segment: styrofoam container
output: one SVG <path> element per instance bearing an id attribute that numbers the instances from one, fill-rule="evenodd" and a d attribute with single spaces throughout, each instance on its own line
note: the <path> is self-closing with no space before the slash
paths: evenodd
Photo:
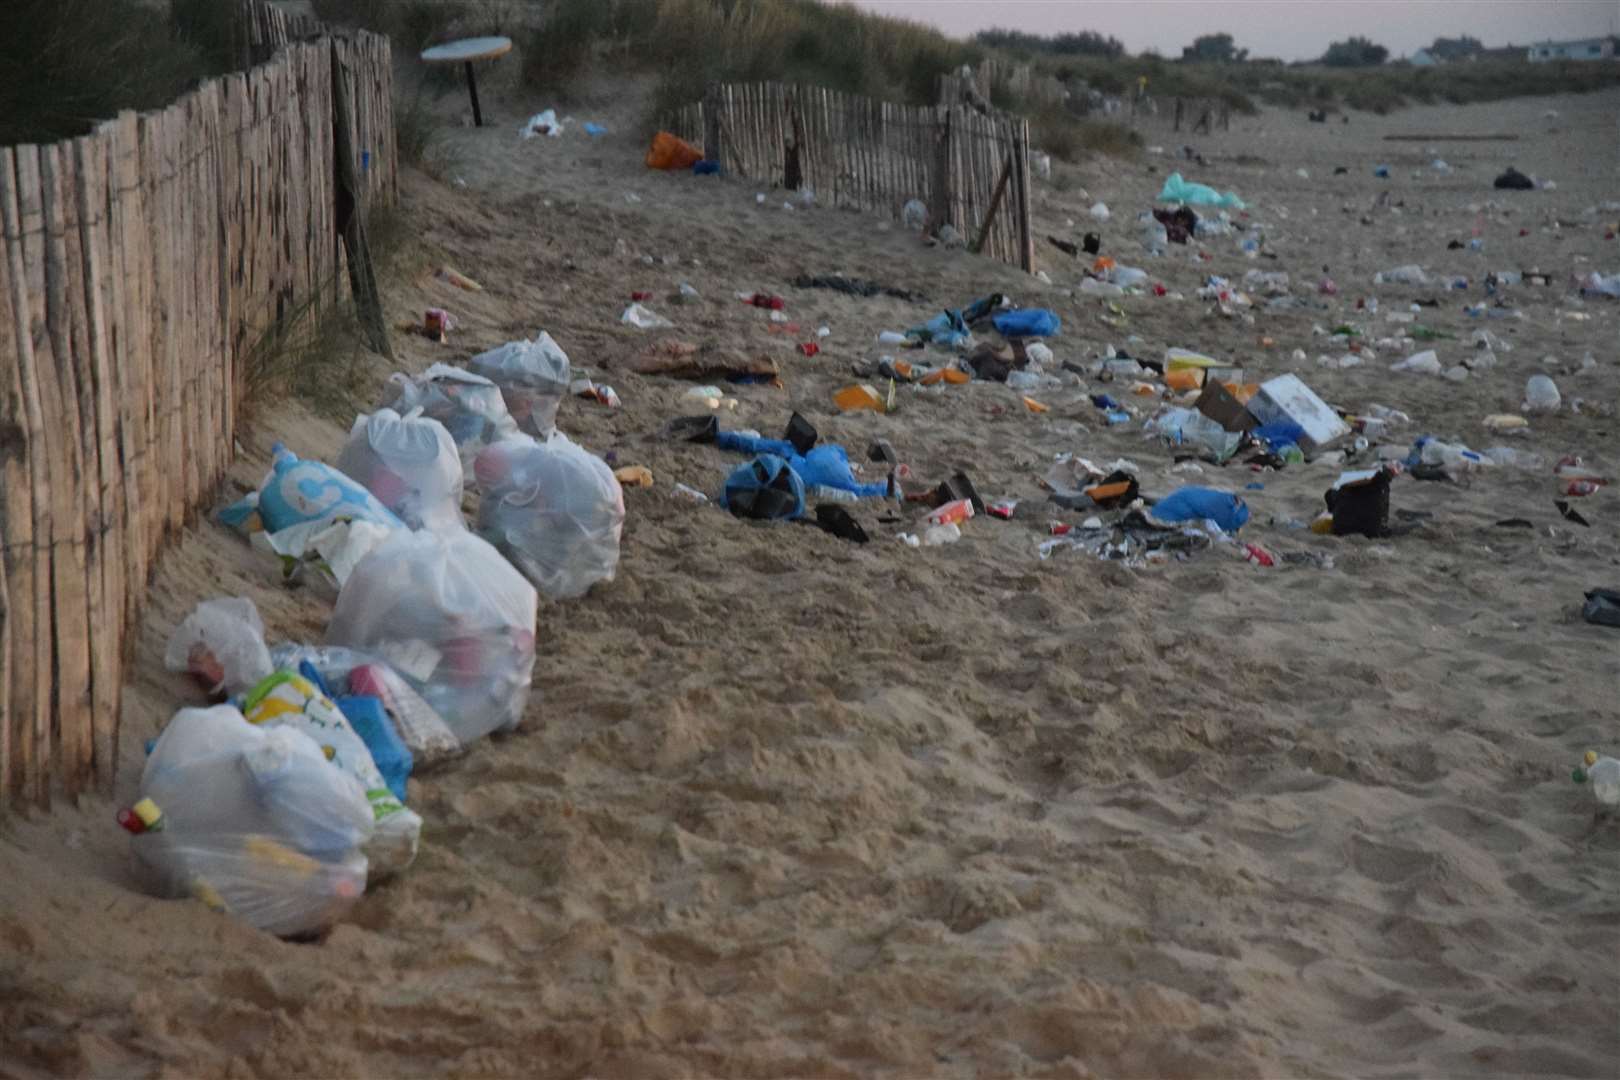
<path id="1" fill-rule="evenodd" d="M 1264 424 L 1287 419 L 1298 425 L 1305 433 L 1301 449 L 1307 453 L 1320 450 L 1349 435 L 1351 428 L 1296 375 L 1288 374 L 1276 377 L 1262 384 L 1248 404 L 1249 411 Z"/>

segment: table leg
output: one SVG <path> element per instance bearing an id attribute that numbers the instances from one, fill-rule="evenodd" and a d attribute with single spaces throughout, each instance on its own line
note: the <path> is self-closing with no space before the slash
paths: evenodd
<path id="1" fill-rule="evenodd" d="M 465 65 L 465 69 L 473 113 L 475 126 L 482 126 L 482 120 L 473 62 L 469 61 Z"/>

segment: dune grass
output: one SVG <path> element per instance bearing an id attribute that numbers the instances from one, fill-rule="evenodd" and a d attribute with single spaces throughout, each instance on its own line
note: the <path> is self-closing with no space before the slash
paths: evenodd
<path id="1" fill-rule="evenodd" d="M 648 125 L 700 97 L 709 82 L 767 80 L 802 81 L 888 100 L 920 104 L 934 102 L 938 76 L 986 55 L 982 47 L 953 39 L 917 23 L 804 0 L 554 0 L 543 23 L 528 43 L 526 73 L 533 83 L 554 91 L 590 70 L 620 70 L 630 67 L 652 71 L 659 77 Z"/>
<path id="2" fill-rule="evenodd" d="M 13 0 L 7 7 L 8 32 L 0 35 L 0 145 L 51 141 L 87 133 L 98 121 L 112 117 L 121 109 L 155 109 L 169 104 L 197 80 L 223 70 L 219 56 L 210 54 L 211 34 L 198 26 L 195 41 L 174 30 L 165 12 L 131 0 Z"/>
<path id="3" fill-rule="evenodd" d="M 1620 86 L 1620 63 L 1543 63 L 1496 59 L 1415 68 L 1400 64 L 1351 69 L 1272 62 L 1185 63 L 1154 56 L 1075 55 L 953 38 L 923 24 L 808 0 L 313 0 L 318 17 L 336 25 L 361 26 L 391 34 L 404 54 L 455 36 L 507 33 L 523 45 L 523 78 L 562 100 L 590 72 L 651 71 L 658 77 L 647 126 L 700 97 L 709 82 L 761 80 L 804 81 L 890 101 L 931 104 L 939 76 L 990 56 L 1031 63 L 1068 89 L 1070 112 L 1083 113 L 1088 91 L 1128 97 L 1144 77 L 1151 96 L 1212 99 L 1249 113 L 1261 103 L 1290 108 L 1357 109 L 1383 113 L 1421 102 L 1471 103 Z M 10 25 L 28 30 L 0 37 L 0 143 L 47 141 L 82 133 L 122 108 L 151 109 L 172 101 L 194 82 L 238 65 L 232 23 L 234 6 L 222 0 L 33 0 L 12 0 Z M 1134 140 L 1116 125 L 1049 114 L 1045 108 L 997 101 L 1029 116 L 1058 155 L 1088 149 L 1130 153 Z"/>
<path id="4" fill-rule="evenodd" d="M 1533 64 L 1517 60 L 1486 60 L 1420 68 L 1399 64 L 1352 69 L 1259 62 L 1236 64 L 1201 64 L 1173 62 L 1154 57 L 1094 58 L 1054 58 L 1033 56 L 1032 63 L 1063 81 L 1074 92 L 1090 88 L 1121 97 L 1134 93 L 1139 77 L 1147 77 L 1149 94 L 1160 98 L 1187 97 L 1222 101 L 1240 113 L 1252 113 L 1258 102 L 1288 108 L 1346 108 L 1385 113 L 1415 104 L 1469 104 L 1551 94 L 1589 92 L 1620 86 L 1620 64 L 1596 63 Z"/>

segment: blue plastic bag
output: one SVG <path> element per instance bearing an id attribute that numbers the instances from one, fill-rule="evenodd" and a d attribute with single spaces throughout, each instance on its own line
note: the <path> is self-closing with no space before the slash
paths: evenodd
<path id="1" fill-rule="evenodd" d="M 402 802 L 406 801 L 407 780 L 414 766 L 413 755 L 401 738 L 379 699 L 372 696 L 340 696 L 334 701 L 355 732 L 365 743 L 379 772 L 393 795 Z"/>
<path id="2" fill-rule="evenodd" d="M 729 432 L 717 432 L 715 443 L 721 450 L 778 457 L 785 461 L 806 487 L 819 485 L 852 492 L 860 498 L 884 498 L 888 492 L 886 483 L 863 484 L 854 477 L 846 449 L 836 444 L 821 444 L 801 456 L 791 442 Z"/>
<path id="3" fill-rule="evenodd" d="M 805 483 L 783 457 L 772 454 L 762 454 L 733 471 L 728 477 L 720 498 L 720 505 L 736 516 L 760 520 L 790 520 L 802 517 L 805 509 Z"/>
<path id="4" fill-rule="evenodd" d="M 1291 444 L 1298 445 L 1303 441 L 1306 434 L 1304 428 L 1290 420 L 1283 419 L 1254 428 L 1250 433 L 1256 440 L 1264 442 L 1272 452 L 1276 452 L 1286 445 Z"/>
<path id="5" fill-rule="evenodd" d="M 995 315 L 992 321 L 997 331 L 1007 337 L 1042 337 L 1058 334 L 1061 328 L 1061 319 L 1050 310 L 1034 308 L 1010 311 Z"/>
<path id="6" fill-rule="evenodd" d="M 1226 532 L 1237 532 L 1249 519 L 1249 511 L 1241 496 L 1200 487 L 1184 487 L 1163 499 L 1151 508 L 1151 516 L 1158 521 L 1170 523 L 1212 521 Z"/>
<path id="7" fill-rule="evenodd" d="M 971 334 L 961 311 L 951 309 L 943 312 L 921 325 L 909 329 L 904 333 L 907 338 L 946 347 L 954 347 L 967 341 Z"/>
<path id="8" fill-rule="evenodd" d="M 1178 171 L 1167 178 L 1158 197 L 1158 201 L 1205 205 L 1237 210 L 1245 209 L 1246 205 L 1233 191 L 1222 194 L 1209 186 L 1186 181 Z"/>
<path id="9" fill-rule="evenodd" d="M 719 162 L 706 159 L 697 161 L 693 164 L 692 169 L 693 174 L 701 176 L 710 175 L 719 175 L 721 172 L 721 167 Z"/>

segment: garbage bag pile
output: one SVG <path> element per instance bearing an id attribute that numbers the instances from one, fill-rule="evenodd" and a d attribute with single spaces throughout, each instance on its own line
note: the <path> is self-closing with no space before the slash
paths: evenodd
<path id="1" fill-rule="evenodd" d="M 417 855 L 424 820 L 408 805 L 412 773 L 445 765 L 481 737 L 518 726 L 531 699 L 540 591 L 555 601 L 575 599 L 615 576 L 625 515 L 623 491 L 609 465 L 556 431 L 557 410 L 572 375 L 567 356 L 548 334 L 479 353 L 471 371 L 438 363 L 418 377 L 395 376 L 397 401 L 356 419 L 335 465 L 300 458 L 279 443 L 260 488 L 219 514 L 294 573 L 312 564 L 329 573 L 338 590 L 324 641 L 266 643 L 265 623 L 251 599 L 227 596 L 204 600 L 174 628 L 164 654 L 165 667 L 188 675 L 219 705 L 180 708 L 150 749 L 137 800 L 118 815 L 154 888 L 163 895 L 190 896 L 272 934 L 296 938 L 320 933 L 345 914 L 372 882 L 407 870 Z M 462 510 L 468 487 L 478 496 L 474 532 Z"/>

